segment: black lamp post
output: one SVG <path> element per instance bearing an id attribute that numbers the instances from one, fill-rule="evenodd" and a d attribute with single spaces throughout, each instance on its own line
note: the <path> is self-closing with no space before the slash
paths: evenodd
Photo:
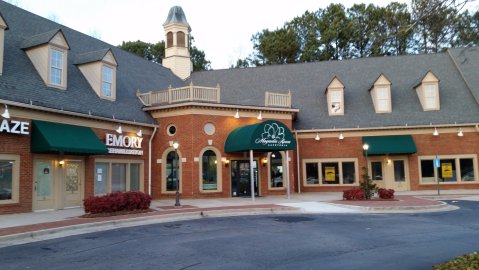
<path id="1" fill-rule="evenodd" d="M 175 206 L 181 206 L 180 202 L 179 189 L 179 157 L 177 152 L 179 145 L 179 143 L 175 141 L 172 145 L 175 151 L 176 166 L 174 166 L 174 174 L 176 178 L 176 195 Z"/>
<path id="2" fill-rule="evenodd" d="M 363 149 L 365 152 L 365 159 L 366 163 L 365 166 L 366 170 L 366 174 L 369 175 L 368 172 L 368 153 L 369 145 L 366 143 L 364 143 L 362 147 L 363 147 Z"/>

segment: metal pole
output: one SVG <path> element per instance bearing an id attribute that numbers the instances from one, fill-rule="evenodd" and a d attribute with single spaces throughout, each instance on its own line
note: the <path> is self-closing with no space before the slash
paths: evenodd
<path id="1" fill-rule="evenodd" d="M 252 201 L 255 201 L 254 186 L 254 177 L 253 160 L 253 150 L 250 150 L 250 173 L 251 191 L 251 197 Z"/>
<path id="2" fill-rule="evenodd" d="M 175 174 L 174 174 L 176 178 L 176 195 L 175 206 L 181 206 L 180 202 L 179 193 L 179 158 L 177 153 L 177 149 L 175 149 L 175 151 L 176 167 L 173 169 L 175 170 Z"/>
<path id="3" fill-rule="evenodd" d="M 437 195 L 440 195 L 440 186 L 438 174 L 439 174 L 439 166 L 435 166 L 437 165 L 436 163 L 438 159 L 438 157 L 436 154 L 436 158 L 434 162 L 435 178 L 437 185 Z"/>
<path id="4" fill-rule="evenodd" d="M 287 194 L 287 198 L 290 199 L 290 182 L 289 165 L 289 157 L 288 150 L 286 150 L 286 180 Z"/>

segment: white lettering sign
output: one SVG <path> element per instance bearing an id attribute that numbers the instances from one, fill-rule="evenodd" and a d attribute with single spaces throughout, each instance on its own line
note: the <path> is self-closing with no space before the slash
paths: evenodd
<path id="1" fill-rule="evenodd" d="M 277 146 L 281 147 L 285 147 L 291 144 L 291 140 L 287 140 L 285 139 L 285 135 L 284 128 L 275 123 L 271 124 L 266 124 L 264 127 L 264 131 L 261 135 L 261 138 L 257 138 L 255 141 L 256 144 L 259 144 L 264 146 L 273 147 Z"/>
<path id="2" fill-rule="evenodd" d="M 12 120 L 10 121 L 6 119 L 5 119 L 1 122 L 0 127 L 0 132 L 2 132 L 14 134 L 29 135 L 29 123 L 27 122 L 18 121 Z"/>
<path id="3" fill-rule="evenodd" d="M 111 134 L 106 133 L 105 145 L 115 147 L 134 148 L 132 149 L 110 148 L 108 148 L 110 154 L 116 154 L 139 155 L 143 155 L 142 144 L 143 138 L 140 137 Z M 139 148 L 141 150 L 135 150 Z"/>

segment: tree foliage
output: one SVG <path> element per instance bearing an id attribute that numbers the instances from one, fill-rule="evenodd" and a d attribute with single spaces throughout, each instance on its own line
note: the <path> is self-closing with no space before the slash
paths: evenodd
<path id="1" fill-rule="evenodd" d="M 303 15 L 296 17 L 285 23 L 283 27 L 273 31 L 266 29 L 253 35 L 251 39 L 254 50 L 252 54 L 244 59 L 239 59 L 234 67 L 239 68 L 264 65 L 327 60 L 345 59 L 374 56 L 400 55 L 422 53 L 435 53 L 450 48 L 469 45 L 479 45 L 479 10 L 471 13 L 467 10 L 461 12 L 464 5 L 475 0 L 412 0 L 410 5 L 396 2 L 392 2 L 384 7 L 374 5 L 356 4 L 347 9 L 341 4 L 331 4 L 325 8 L 314 12 L 306 11 Z"/>

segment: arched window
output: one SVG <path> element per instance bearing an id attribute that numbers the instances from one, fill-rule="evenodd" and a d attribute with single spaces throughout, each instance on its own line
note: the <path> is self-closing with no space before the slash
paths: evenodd
<path id="1" fill-rule="evenodd" d="M 172 32 L 168 32 L 167 35 L 167 42 L 166 47 L 169 48 L 173 46 L 173 34 Z"/>
<path id="2" fill-rule="evenodd" d="M 166 161 L 166 191 L 176 191 L 177 184 L 181 178 L 176 178 L 180 176 L 180 169 L 178 165 L 179 159 L 178 155 L 175 151 L 171 151 L 167 154 Z"/>
<path id="3" fill-rule="evenodd" d="M 184 33 L 180 31 L 181 32 L 177 32 L 177 46 L 180 47 L 186 47 L 186 37 L 185 33 Z"/>
<path id="4" fill-rule="evenodd" d="M 218 179 L 217 174 L 217 168 L 218 164 L 217 157 L 214 151 L 210 150 L 208 150 L 203 153 L 202 160 L 202 188 L 204 191 L 211 190 L 217 190 Z"/>
<path id="5" fill-rule="evenodd" d="M 272 152 L 270 156 L 270 187 L 275 188 L 279 187 L 283 187 L 283 162 L 282 155 L 280 152 L 276 151 L 277 152 Z"/>

